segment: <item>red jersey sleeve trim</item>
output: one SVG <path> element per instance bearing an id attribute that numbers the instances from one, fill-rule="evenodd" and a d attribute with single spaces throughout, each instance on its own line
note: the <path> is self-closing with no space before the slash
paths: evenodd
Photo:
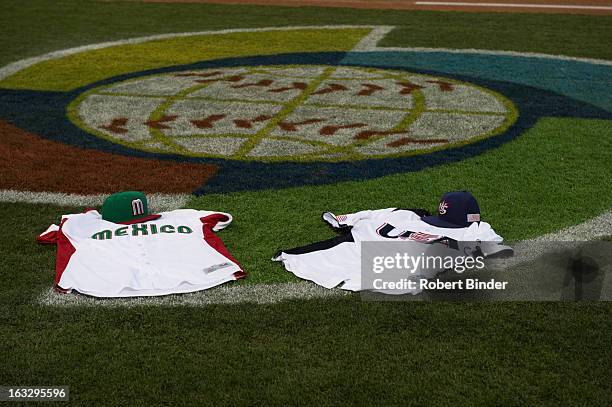
<path id="1" fill-rule="evenodd" d="M 60 287 L 58 285 L 62 275 L 66 269 L 69 262 L 72 256 L 76 251 L 76 250 L 69 240 L 63 233 L 60 225 L 60 229 L 58 233 L 57 245 L 56 264 L 56 273 L 54 281 L 54 285 L 58 288 Z"/>
<path id="2" fill-rule="evenodd" d="M 57 286 L 60 280 L 62 275 L 66 269 L 72 255 L 77 251 L 67 237 L 63 233 L 62 228 L 64 224 L 68 219 L 63 219 L 58 230 L 51 231 L 40 235 L 36 239 L 38 243 L 45 244 L 57 244 L 56 263 L 56 271 L 54 281 L 54 287 L 57 291 L 64 292 L 70 291 Z"/>
<path id="3" fill-rule="evenodd" d="M 48 232 L 44 232 L 38 236 L 36 238 L 37 243 L 49 245 L 56 244 L 57 242 L 59 231 L 50 231 Z"/>
<path id="4" fill-rule="evenodd" d="M 218 222 L 224 222 L 229 220 L 228 216 L 219 213 L 215 213 L 199 219 L 203 222 L 203 231 L 204 239 L 208 245 L 209 245 L 218 252 L 228 259 L 235 263 L 241 268 L 242 267 L 229 252 L 220 238 L 214 233 L 213 229 Z M 235 272 L 233 276 L 237 279 L 246 277 L 246 273 L 242 270 Z"/>

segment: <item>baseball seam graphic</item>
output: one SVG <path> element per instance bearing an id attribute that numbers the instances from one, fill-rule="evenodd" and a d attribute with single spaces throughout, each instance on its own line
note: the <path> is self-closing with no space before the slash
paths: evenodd
<path id="1" fill-rule="evenodd" d="M 244 160 L 323 160 L 332 161 L 420 154 L 464 144 L 501 133 L 516 121 L 518 113 L 512 102 L 492 90 L 461 81 L 405 72 L 360 67 L 287 65 L 266 67 L 218 68 L 202 71 L 147 76 L 92 89 L 76 98 L 68 107 L 68 116 L 76 125 L 97 136 L 127 146 L 154 152 L 168 152 L 197 157 L 214 157 Z"/>

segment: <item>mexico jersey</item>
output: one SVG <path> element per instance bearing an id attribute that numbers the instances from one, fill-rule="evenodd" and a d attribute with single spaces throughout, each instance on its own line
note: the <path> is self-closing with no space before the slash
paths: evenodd
<path id="1" fill-rule="evenodd" d="M 226 213 L 182 209 L 163 213 L 160 218 L 142 223 L 120 224 L 105 221 L 97 211 L 93 210 L 80 214 L 63 215 L 60 226 L 52 225 L 37 238 L 38 242 L 57 245 L 55 288 L 64 292 L 74 291 L 96 297 L 119 297 L 150 296 L 191 292 L 205 289 L 246 276 L 240 266 L 229 253 L 215 233 L 231 223 L 233 217 Z"/>
<path id="2" fill-rule="evenodd" d="M 368 241 L 382 242 L 403 240 L 416 242 L 426 245 L 450 239 L 457 242 L 469 242 L 480 241 L 489 243 L 482 254 L 486 256 L 510 248 L 497 244 L 503 240 L 487 222 L 477 222 L 463 228 L 444 228 L 433 226 L 421 220 L 422 210 L 409 210 L 391 208 L 378 210 L 368 210 L 346 215 L 335 215 L 329 212 L 323 214 L 323 219 L 333 227 L 344 232 L 332 239 L 293 249 L 278 252 L 272 260 L 282 262 L 286 269 L 301 278 L 310 280 L 326 288 L 339 287 L 346 290 L 361 291 L 361 242 Z M 431 278 L 443 269 L 435 270 L 427 269 L 426 274 L 419 274 L 418 270 L 409 277 Z M 413 295 L 421 290 L 409 291 Z"/>

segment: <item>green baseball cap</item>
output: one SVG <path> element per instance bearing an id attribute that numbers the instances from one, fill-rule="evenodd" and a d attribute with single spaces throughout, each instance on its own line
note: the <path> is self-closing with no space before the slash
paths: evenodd
<path id="1" fill-rule="evenodd" d="M 162 215 L 154 214 L 149 214 L 148 203 L 144 193 L 136 191 L 126 191 L 113 194 L 106 198 L 102 207 L 102 219 L 115 223 L 128 224 L 145 222 L 151 220 L 158 219 Z"/>

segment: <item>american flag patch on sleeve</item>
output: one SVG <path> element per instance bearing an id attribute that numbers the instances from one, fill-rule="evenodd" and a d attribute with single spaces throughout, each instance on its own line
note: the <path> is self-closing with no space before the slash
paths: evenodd
<path id="1" fill-rule="evenodd" d="M 480 214 L 467 214 L 467 222 L 479 222 L 480 220 Z"/>
<path id="2" fill-rule="evenodd" d="M 409 240 L 424 243 L 430 243 L 438 240 L 442 238 L 442 236 L 438 235 L 433 235 L 421 232 L 411 232 L 406 239 Z"/>

